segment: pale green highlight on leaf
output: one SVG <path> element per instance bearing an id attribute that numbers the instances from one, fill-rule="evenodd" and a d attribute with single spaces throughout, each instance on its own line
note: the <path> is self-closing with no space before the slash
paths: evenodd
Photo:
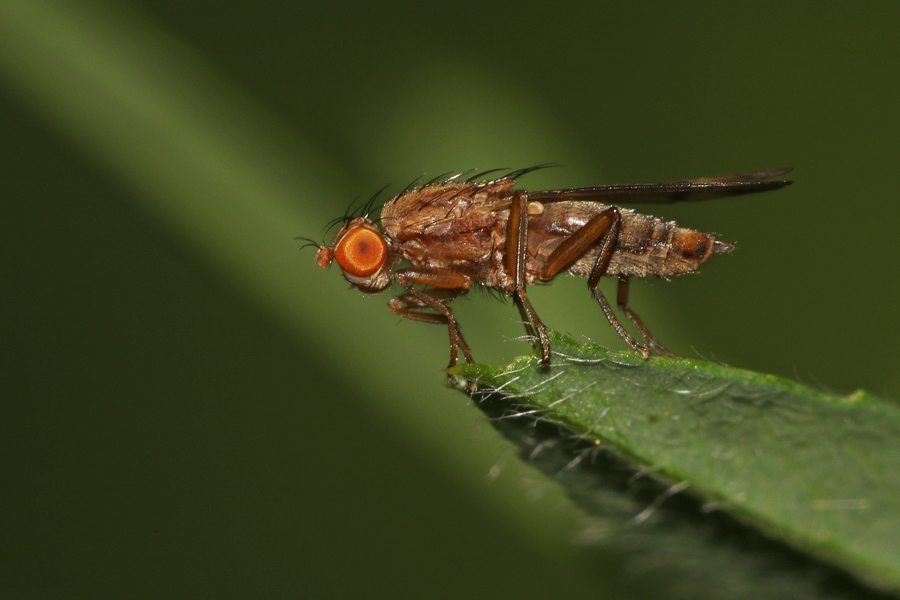
<path id="1" fill-rule="evenodd" d="M 900 444 L 900 410 L 862 391 L 840 398 L 781 378 L 688 359 L 655 357 L 646 361 L 630 352 L 614 352 L 554 334 L 552 367 L 540 369 L 533 357 L 521 357 L 505 368 L 466 364 L 455 372 L 476 379 L 481 390 L 499 389 L 524 407 L 604 446 L 667 482 L 723 509 L 745 523 L 879 587 L 900 589 Z"/>

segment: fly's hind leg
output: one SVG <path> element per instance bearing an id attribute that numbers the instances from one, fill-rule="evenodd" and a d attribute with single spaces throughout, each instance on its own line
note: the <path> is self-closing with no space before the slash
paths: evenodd
<path id="1" fill-rule="evenodd" d="M 397 272 L 396 279 L 407 289 L 407 293 L 391 299 L 388 304 L 391 311 L 402 317 L 422 322 L 448 326 L 451 349 L 451 354 L 448 369 L 456 365 L 458 358 L 457 348 L 461 350 L 467 363 L 474 362 L 468 345 L 462 336 L 452 311 L 445 303 L 467 292 L 471 281 L 463 275 L 448 271 L 430 272 L 411 269 L 405 269 Z M 413 287 L 417 283 L 432 287 L 425 292 Z M 429 308 L 437 312 L 424 312 Z"/>
<path id="2" fill-rule="evenodd" d="M 548 258 L 542 272 L 541 279 L 547 281 L 551 279 L 560 271 L 566 269 L 586 254 L 593 247 L 600 241 L 600 251 L 589 276 L 588 286 L 604 313 L 610 324 L 627 343 L 646 358 L 650 356 L 650 349 L 645 345 L 638 342 L 620 323 L 598 286 L 600 279 L 607 271 L 617 244 L 622 225 L 619 209 L 613 205 L 588 221 L 582 228 L 575 232 L 554 250 Z M 641 323 L 641 332 L 645 331 Z"/>
<path id="3" fill-rule="evenodd" d="M 638 329 L 649 346 L 658 353 L 665 356 L 674 356 L 657 342 L 637 314 L 627 305 L 629 292 L 629 281 L 627 277 L 620 277 L 617 290 L 617 305 Z"/>

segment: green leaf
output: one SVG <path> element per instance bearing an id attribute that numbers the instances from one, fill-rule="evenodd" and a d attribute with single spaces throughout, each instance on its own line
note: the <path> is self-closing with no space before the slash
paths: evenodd
<path id="1" fill-rule="evenodd" d="M 633 353 L 612 351 L 552 334 L 553 365 L 541 369 L 533 357 L 521 357 L 506 368 L 469 364 L 453 369 L 455 374 L 475 380 L 480 393 L 498 391 L 516 404 L 518 413 L 493 414 L 502 421 L 517 415 L 531 415 L 564 426 L 591 444 L 599 445 L 670 485 L 644 512 L 631 515 L 631 525 L 642 521 L 669 497 L 685 490 L 708 509 L 714 506 L 759 531 L 825 563 L 836 566 L 868 584 L 887 590 L 900 589 L 900 409 L 860 391 L 846 397 L 835 396 L 780 378 L 690 359 L 655 357 L 645 361 Z M 570 494 L 597 515 L 597 502 L 585 501 L 585 493 L 570 488 Z"/>

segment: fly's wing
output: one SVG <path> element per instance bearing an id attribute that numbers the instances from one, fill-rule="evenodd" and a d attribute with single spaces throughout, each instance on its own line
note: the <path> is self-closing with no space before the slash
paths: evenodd
<path id="1" fill-rule="evenodd" d="M 790 172 L 793 168 L 784 168 L 754 173 L 662 183 L 630 184 L 529 192 L 528 200 L 544 203 L 579 200 L 618 205 L 633 203 L 670 203 L 684 201 L 697 201 L 773 190 L 789 185 L 792 181 L 780 180 L 770 181 L 771 179 L 782 176 Z"/>

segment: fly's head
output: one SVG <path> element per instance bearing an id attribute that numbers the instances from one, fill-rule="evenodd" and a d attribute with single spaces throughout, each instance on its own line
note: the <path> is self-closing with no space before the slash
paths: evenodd
<path id="1" fill-rule="evenodd" d="M 362 216 L 348 221 L 335 237 L 332 246 L 320 246 L 315 257 L 320 267 L 328 267 L 335 259 L 345 278 L 354 286 L 366 293 L 377 293 L 388 287 L 391 282 L 393 258 L 391 250 L 383 233 L 368 219 Z"/>

